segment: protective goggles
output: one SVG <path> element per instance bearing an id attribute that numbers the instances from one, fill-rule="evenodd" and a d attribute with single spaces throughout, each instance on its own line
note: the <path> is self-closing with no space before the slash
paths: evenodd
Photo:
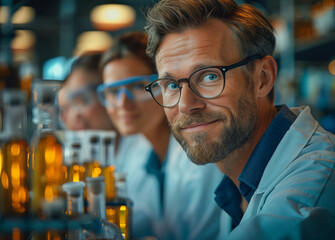
<path id="1" fill-rule="evenodd" d="M 150 100 L 152 96 L 145 91 L 145 85 L 157 79 L 157 73 L 152 75 L 142 76 L 138 76 L 125 79 L 115 82 L 106 83 L 100 84 L 97 88 L 98 97 L 101 103 L 106 107 L 116 107 L 120 102 L 123 96 L 127 97 L 130 101 L 138 102 Z"/>
<path id="2" fill-rule="evenodd" d="M 61 113 L 67 110 L 72 109 L 78 110 L 82 110 L 97 103 L 98 101 L 96 93 L 96 89 L 98 85 L 99 84 L 91 84 L 84 87 L 74 91 L 68 92 L 66 95 L 66 105 L 64 106 L 59 106 Z"/>

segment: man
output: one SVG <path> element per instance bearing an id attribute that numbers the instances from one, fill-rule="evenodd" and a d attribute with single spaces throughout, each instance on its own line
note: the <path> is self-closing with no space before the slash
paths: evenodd
<path id="1" fill-rule="evenodd" d="M 312 116 L 308 107 L 302 107 L 290 109 L 286 106 L 274 106 L 274 92 L 273 88 L 277 72 L 277 64 L 272 56 L 275 46 L 275 39 L 272 27 L 260 11 L 249 5 L 237 5 L 233 0 L 162 0 L 148 12 L 146 29 L 149 35 L 147 52 L 155 61 L 160 78 L 145 87 L 150 92 L 157 103 L 164 107 L 166 115 L 174 135 L 183 147 L 192 161 L 198 164 L 215 163 L 225 176 L 216 191 L 216 200 L 219 205 L 228 215 L 223 227 L 230 239 L 326 239 L 335 234 L 335 178 L 334 171 L 335 155 L 334 151 L 335 136 L 323 129 Z"/>

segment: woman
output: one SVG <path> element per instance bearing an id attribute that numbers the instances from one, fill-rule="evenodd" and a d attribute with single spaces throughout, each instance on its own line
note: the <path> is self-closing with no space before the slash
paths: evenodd
<path id="1" fill-rule="evenodd" d="M 145 52 L 147 40 L 146 33 L 136 32 L 121 36 L 113 48 L 104 55 L 101 66 L 101 70 L 104 83 L 97 88 L 99 97 L 106 107 L 110 117 L 120 134 L 125 136 L 140 133 L 148 140 L 137 143 L 143 145 L 143 150 L 136 152 L 129 148 L 118 153 L 116 166 L 118 170 L 127 173 L 128 190 L 129 196 L 134 202 L 134 218 L 133 225 L 134 237 L 154 236 L 159 239 L 215 239 L 219 233 L 220 216 L 221 212 L 212 199 L 216 184 L 222 177 L 221 173 L 213 166 L 197 166 L 190 161 L 172 135 L 163 110 L 144 89 L 145 85 L 157 78 L 154 64 Z"/>
<path id="2" fill-rule="evenodd" d="M 102 130 L 113 130 L 114 126 L 109 118 L 105 108 L 98 100 L 96 93 L 96 87 L 103 82 L 99 74 L 99 64 L 101 57 L 101 53 L 95 53 L 93 54 L 87 54 L 75 58 L 71 66 L 71 70 L 58 93 L 58 104 L 60 112 L 60 117 L 67 130 L 83 130 L 87 129 Z"/>

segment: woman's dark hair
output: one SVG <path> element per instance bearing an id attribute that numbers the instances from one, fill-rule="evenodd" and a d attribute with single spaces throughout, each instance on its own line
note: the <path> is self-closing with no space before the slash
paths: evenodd
<path id="1" fill-rule="evenodd" d="M 99 75 L 99 65 L 101 60 L 102 54 L 103 53 L 88 53 L 90 54 L 86 54 L 76 57 L 73 61 L 71 65 L 69 74 L 67 76 L 64 80 L 65 83 L 67 79 L 68 79 L 72 72 L 79 69 Z"/>
<path id="2" fill-rule="evenodd" d="M 141 60 L 145 62 L 152 71 L 153 73 L 157 72 L 155 66 L 151 58 L 146 54 L 146 50 L 148 39 L 146 32 L 130 32 L 120 36 L 114 44 L 112 48 L 103 55 L 100 65 L 100 73 L 103 69 L 111 60 L 119 59 L 130 56 L 134 56 Z"/>

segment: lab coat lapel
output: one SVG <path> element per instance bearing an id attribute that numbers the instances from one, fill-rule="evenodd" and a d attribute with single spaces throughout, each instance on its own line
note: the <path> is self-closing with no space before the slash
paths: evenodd
<path id="1" fill-rule="evenodd" d="M 298 116 L 296 120 L 284 136 L 274 153 L 265 169 L 262 177 L 257 189 L 256 190 L 243 217 L 242 221 L 258 213 L 261 209 L 266 199 L 265 193 L 266 191 L 268 195 L 281 179 L 280 175 L 284 172 L 284 170 L 299 154 L 306 145 L 317 128 L 318 124 L 311 115 L 309 107 L 305 107 L 301 108 L 293 108 L 290 110 Z"/>

